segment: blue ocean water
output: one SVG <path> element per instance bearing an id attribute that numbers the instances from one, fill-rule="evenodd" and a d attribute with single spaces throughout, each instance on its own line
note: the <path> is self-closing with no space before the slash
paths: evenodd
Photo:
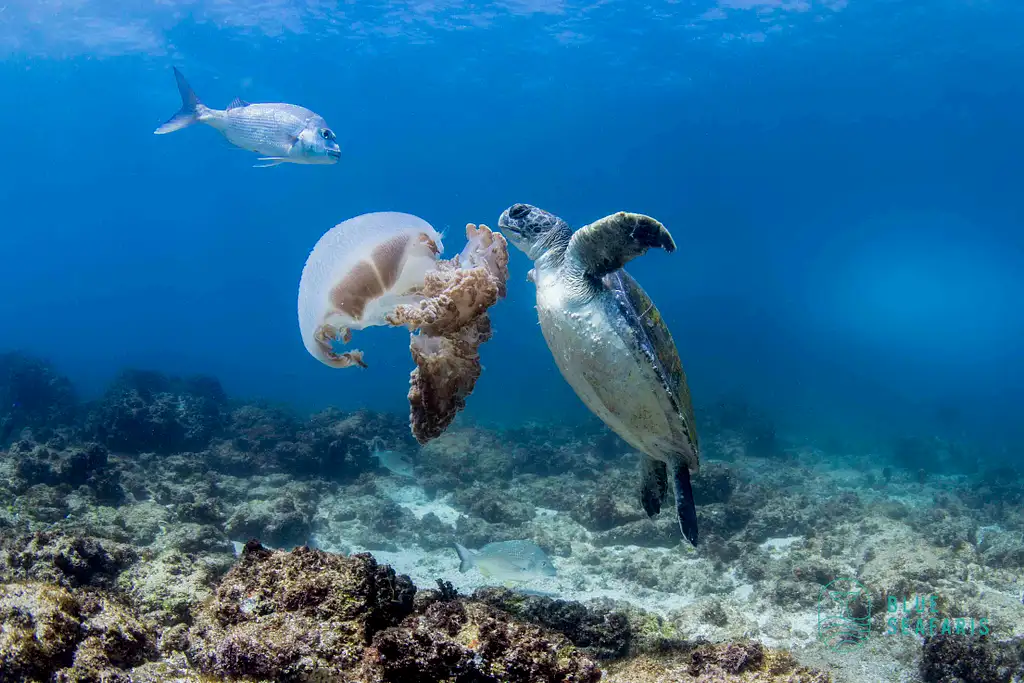
<path id="1" fill-rule="evenodd" d="M 0 10 L 0 123 L 6 151 L 0 186 L 0 349 L 20 348 L 53 361 L 86 395 L 99 393 L 124 366 L 217 376 L 230 394 L 277 399 L 302 409 L 367 407 L 404 413 L 410 368 L 406 334 L 383 328 L 358 336 L 370 369 L 329 370 L 302 347 L 295 312 L 299 274 L 313 243 L 334 224 L 367 211 L 413 212 L 449 234 L 447 254 L 458 253 L 465 222 L 495 224 L 502 209 L 517 201 L 543 206 L 578 227 L 618 209 L 648 213 L 666 224 L 680 247 L 676 253 L 651 252 L 627 266 L 658 305 L 675 337 L 699 408 L 725 394 L 741 394 L 795 433 L 866 441 L 906 433 L 968 432 L 995 456 L 1011 455 L 1022 434 L 1024 243 L 1019 188 L 1022 180 L 1020 6 L 1007 2 L 873 2 L 866 0 L 732 0 L 652 3 L 515 0 L 493 4 L 446 2 L 381 3 L 205 2 L 138 4 L 7 1 Z M 481 350 L 485 369 L 464 417 L 508 424 L 541 419 L 588 420 L 586 410 L 558 375 L 536 324 L 527 259 L 515 252 L 508 296 L 491 311 L 496 335 Z M 180 107 L 170 67 L 181 68 L 204 103 L 222 108 L 234 98 L 301 103 L 323 115 L 342 140 L 343 158 L 338 166 L 254 169 L 255 155 L 234 149 L 203 126 L 159 137 L 151 131 Z"/>

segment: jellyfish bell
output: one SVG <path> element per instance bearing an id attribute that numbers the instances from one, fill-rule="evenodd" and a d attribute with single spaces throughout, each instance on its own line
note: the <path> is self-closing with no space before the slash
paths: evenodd
<path id="1" fill-rule="evenodd" d="M 443 247 L 442 237 L 428 222 L 414 215 L 397 212 L 374 212 L 354 217 L 335 226 L 320 238 L 307 259 L 300 281 L 298 303 L 299 324 L 305 348 L 315 358 L 332 367 L 366 366 L 359 350 L 337 351 L 338 342 L 349 343 L 352 331 L 374 326 L 389 325 L 385 317 L 398 306 L 417 302 L 422 297 L 418 294 L 428 273 L 435 269 Z"/>

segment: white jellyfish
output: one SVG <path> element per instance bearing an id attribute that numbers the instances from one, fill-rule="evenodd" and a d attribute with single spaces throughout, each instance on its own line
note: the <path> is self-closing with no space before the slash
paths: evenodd
<path id="1" fill-rule="evenodd" d="M 352 331 L 372 326 L 405 326 L 411 333 L 410 350 L 418 368 L 411 373 L 409 394 L 412 431 L 421 444 L 440 435 L 463 406 L 481 371 L 477 347 L 492 336 L 487 309 L 505 295 L 508 272 L 507 241 L 485 226 L 466 225 L 467 244 L 460 254 L 448 261 L 439 259 L 443 249 L 441 235 L 425 220 L 407 213 L 379 212 L 360 215 L 337 225 L 322 236 L 307 259 L 299 285 L 298 316 L 303 343 L 311 355 L 333 368 L 367 367 L 360 350 L 341 351 L 338 347 L 351 341 Z"/>
<path id="2" fill-rule="evenodd" d="M 415 294 L 423 285 L 427 272 L 434 270 L 443 246 L 441 237 L 429 223 L 413 215 L 396 212 L 378 212 L 365 214 L 340 223 L 322 236 L 308 257 L 300 281 L 298 304 L 299 323 L 305 348 L 315 357 L 331 367 L 365 366 L 360 350 L 336 353 L 335 344 L 350 341 L 351 330 L 387 324 L 384 317 L 398 305 L 415 301 Z"/>

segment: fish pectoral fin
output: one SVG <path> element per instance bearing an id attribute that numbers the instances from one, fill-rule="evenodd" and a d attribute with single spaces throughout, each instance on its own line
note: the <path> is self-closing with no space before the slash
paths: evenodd
<path id="1" fill-rule="evenodd" d="M 287 161 L 287 158 L 283 157 L 261 157 L 257 160 L 265 163 L 255 164 L 252 166 L 255 168 L 264 168 L 276 166 Z"/>

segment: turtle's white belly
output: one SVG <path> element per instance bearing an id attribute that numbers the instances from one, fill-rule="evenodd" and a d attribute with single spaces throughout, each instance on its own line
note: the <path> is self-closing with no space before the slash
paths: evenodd
<path id="1" fill-rule="evenodd" d="M 609 311 L 596 302 L 578 306 L 565 301 L 565 292 L 558 282 L 538 288 L 537 305 L 538 315 L 543 334 L 562 376 L 591 411 L 631 446 L 657 459 L 672 460 L 673 431 L 666 413 L 661 382 L 649 364 L 637 358 L 635 352 L 619 334 L 620 322 L 609 320 Z"/>

